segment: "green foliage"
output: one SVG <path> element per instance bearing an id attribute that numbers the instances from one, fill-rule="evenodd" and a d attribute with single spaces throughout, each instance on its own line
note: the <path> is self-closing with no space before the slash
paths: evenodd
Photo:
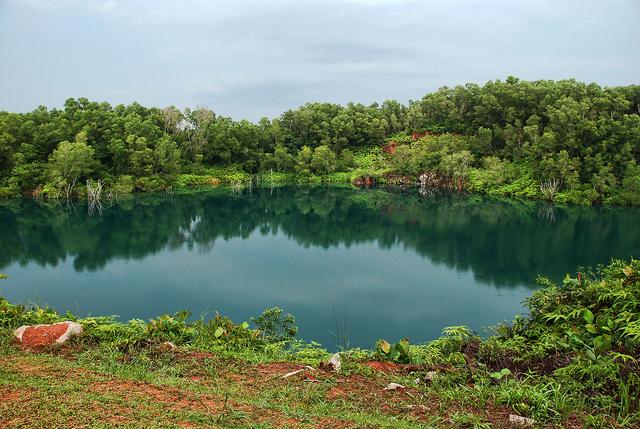
<path id="1" fill-rule="evenodd" d="M 40 108 L 26 114 L 0 112 L 0 198 L 32 193 L 50 198 L 68 197 L 84 194 L 75 184 L 96 178 L 114 186 L 115 194 L 131 192 L 131 183 L 115 186 L 108 177 L 132 177 L 135 191 L 156 191 L 171 187 L 208 186 L 213 181 L 234 184 L 245 183 L 254 175 L 266 176 L 267 172 L 298 174 L 297 180 L 313 182 L 347 180 L 363 177 L 402 182 L 428 172 L 438 179 L 429 186 L 471 190 L 492 195 L 541 198 L 544 183 L 558 183 L 551 199 L 561 203 L 640 205 L 640 121 L 637 86 L 606 88 L 573 80 L 529 82 L 510 77 L 504 81 L 492 81 L 482 86 L 473 84 L 443 88 L 405 106 L 393 100 L 367 106 L 353 103 L 343 106 L 327 103 L 309 103 L 271 120 L 263 118 L 257 124 L 218 116 L 209 109 L 146 108 L 137 104 L 112 106 L 83 98 L 66 100 L 63 110 Z M 381 153 L 383 144 L 390 148 L 392 141 L 396 153 Z M 337 171 L 351 174 L 327 177 Z"/>
<path id="2" fill-rule="evenodd" d="M 282 315 L 282 310 L 278 308 L 268 309 L 254 321 L 260 330 L 251 330 L 247 321 L 237 325 L 229 319 L 218 315 L 208 320 L 202 318 L 189 323 L 190 313 L 184 310 L 172 315 L 162 315 L 147 322 L 137 319 L 123 323 L 117 321 L 116 317 L 90 317 L 79 319 L 70 313 L 62 315 L 50 308 L 36 306 L 28 307 L 12 304 L 0 296 L 0 329 L 5 328 L 11 330 L 23 325 L 45 324 L 68 320 L 73 320 L 83 325 L 85 332 L 82 337 L 85 341 L 94 342 L 121 350 L 130 350 L 169 341 L 177 345 L 185 345 L 204 350 L 238 351 L 245 350 L 265 350 L 273 345 L 278 349 L 284 342 L 293 340 L 297 332 L 293 315 Z"/>
<path id="3" fill-rule="evenodd" d="M 47 307 L 42 308 L 38 307 L 31 309 L 21 305 L 15 305 L 10 303 L 5 299 L 0 296 L 0 328 L 5 328 L 14 329 L 22 325 L 52 323 L 63 319 L 53 310 Z"/>
<path id="4" fill-rule="evenodd" d="M 209 175 L 182 174 L 176 177 L 174 184 L 179 188 L 191 187 L 204 186 L 214 186 L 220 183 L 220 179 Z"/>
<path id="5" fill-rule="evenodd" d="M 336 168 L 336 156 L 334 152 L 326 145 L 322 145 L 314 149 L 313 156 L 310 163 L 311 168 L 314 173 L 319 174 L 327 174 L 333 172 Z"/>
<path id="6" fill-rule="evenodd" d="M 86 143 L 86 134 L 81 132 L 78 135 L 75 142 L 62 141 L 53 152 L 49 158 L 48 170 L 53 182 L 62 194 L 68 198 L 71 197 L 73 190 L 79 179 L 88 176 L 96 167 L 96 163 L 94 159 L 95 150 Z"/>
<path id="7" fill-rule="evenodd" d="M 260 331 L 262 339 L 268 342 L 274 342 L 274 343 L 293 340 L 297 334 L 298 330 L 297 326 L 295 324 L 295 318 L 290 314 L 284 315 L 282 309 L 278 307 L 274 307 L 265 310 L 261 315 L 255 318 L 251 318 L 251 321 L 256 325 L 256 329 Z"/>
<path id="8" fill-rule="evenodd" d="M 395 362 L 406 363 L 410 361 L 409 355 L 410 343 L 408 338 L 403 338 L 393 345 L 382 339 L 377 341 L 375 350 L 381 359 Z"/>
<path id="9" fill-rule="evenodd" d="M 499 371 L 493 372 L 490 373 L 490 376 L 495 380 L 499 381 L 508 376 L 511 375 L 511 371 L 507 368 L 504 368 Z"/>
<path id="10" fill-rule="evenodd" d="M 312 149 L 307 146 L 303 146 L 298 152 L 296 156 L 296 170 L 299 174 L 306 175 L 310 174 L 312 170 L 311 161 L 312 163 L 313 153 Z"/>
<path id="11" fill-rule="evenodd" d="M 123 175 L 118 177 L 114 183 L 110 187 L 110 189 L 115 195 L 126 194 L 133 192 L 135 186 L 134 177 L 129 175 Z"/>
<path id="12" fill-rule="evenodd" d="M 190 315 L 190 313 L 186 311 L 182 311 L 171 316 L 167 315 L 163 315 L 155 319 L 152 319 L 147 326 L 147 336 L 152 339 L 157 339 L 165 341 L 170 341 L 178 343 L 185 343 L 191 340 L 195 334 L 195 330 L 192 326 L 188 326 L 186 321 Z"/>
<path id="13" fill-rule="evenodd" d="M 134 185 L 134 190 L 142 192 L 158 192 L 166 189 L 167 185 L 166 181 L 160 176 L 151 176 L 149 177 L 140 177 L 135 180 Z"/>
<path id="14" fill-rule="evenodd" d="M 485 421 L 479 416 L 473 413 L 455 412 L 451 414 L 449 419 L 451 423 L 453 428 L 460 428 L 483 429 L 490 429 L 493 427 L 491 423 Z"/>
<path id="15" fill-rule="evenodd" d="M 534 293 L 527 301 L 533 317 L 532 321 L 527 326 L 527 330 L 544 330 L 547 335 L 554 334 L 560 339 L 558 346 L 563 349 L 581 352 L 593 360 L 595 356 L 609 351 L 613 348 L 621 348 L 625 350 L 635 350 L 640 348 L 640 332 L 636 328 L 640 322 L 640 292 L 636 285 L 638 280 L 635 274 L 640 266 L 640 261 L 634 259 L 629 263 L 618 260 L 590 275 L 581 274 L 579 278 L 566 277 L 561 287 L 544 278 L 538 280 L 545 288 Z"/>

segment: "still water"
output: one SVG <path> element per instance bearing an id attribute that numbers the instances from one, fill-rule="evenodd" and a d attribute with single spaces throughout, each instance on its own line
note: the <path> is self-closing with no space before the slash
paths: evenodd
<path id="1" fill-rule="evenodd" d="M 123 320 L 153 317 L 187 308 L 195 315 L 213 315 L 217 311 L 240 323 L 275 305 L 296 316 L 301 338 L 318 341 L 331 350 L 341 346 L 372 347 L 377 338 L 396 340 L 406 335 L 415 343 L 434 338 L 448 325 L 467 325 L 482 334 L 484 328 L 524 312 L 522 301 L 536 288 L 535 279 L 541 273 L 557 281 L 576 267 L 606 263 L 612 257 L 640 256 L 640 210 L 628 208 L 558 208 L 542 204 L 459 196 L 420 196 L 417 190 L 395 192 L 334 187 L 293 187 L 236 192 L 222 188 L 180 195 L 143 195 L 124 198 L 89 214 L 85 203 L 71 205 L 24 200 L 0 201 L 0 271 L 10 276 L 0 283 L 0 294 L 13 302 L 47 304 L 62 312 L 69 310 L 80 315 L 119 315 Z"/>

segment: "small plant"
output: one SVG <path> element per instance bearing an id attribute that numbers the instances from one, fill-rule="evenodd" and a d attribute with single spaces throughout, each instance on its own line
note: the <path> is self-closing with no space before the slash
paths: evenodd
<path id="1" fill-rule="evenodd" d="M 376 344 L 376 351 L 383 360 L 385 360 L 402 363 L 407 363 L 410 361 L 409 352 L 410 343 L 408 338 L 403 338 L 395 344 L 391 344 L 383 339 L 378 340 Z"/>
<path id="2" fill-rule="evenodd" d="M 256 318 L 251 318 L 251 321 L 256 325 L 256 329 L 260 331 L 262 339 L 268 342 L 274 343 L 293 340 L 297 334 L 298 329 L 295 323 L 295 319 L 293 315 L 289 314 L 284 315 L 282 309 L 278 307 L 275 307 L 264 310 L 262 314 Z"/>
<path id="3" fill-rule="evenodd" d="M 497 381 L 499 381 L 508 376 L 511 375 L 511 371 L 507 368 L 504 368 L 498 372 L 494 372 L 490 373 L 491 378 Z"/>
<path id="4" fill-rule="evenodd" d="M 161 340 L 180 342 L 182 343 L 190 340 L 195 335 L 195 329 L 192 327 L 187 325 L 186 320 L 190 317 L 190 313 L 186 311 L 180 311 L 172 316 L 166 315 L 162 315 L 156 319 L 152 319 L 147 326 L 147 333 L 150 338 L 157 338 Z"/>
<path id="5" fill-rule="evenodd" d="M 57 322 L 64 319 L 59 314 L 49 307 L 39 307 L 29 308 L 22 305 L 17 305 L 9 303 L 6 299 L 0 297 L 0 328 L 7 328 L 14 329 L 21 325 L 34 324 L 43 324 Z"/>
<path id="6" fill-rule="evenodd" d="M 555 178 L 554 179 L 550 179 L 540 184 L 540 190 L 545 199 L 550 201 L 554 201 L 557 194 L 561 186 L 561 181 Z"/>

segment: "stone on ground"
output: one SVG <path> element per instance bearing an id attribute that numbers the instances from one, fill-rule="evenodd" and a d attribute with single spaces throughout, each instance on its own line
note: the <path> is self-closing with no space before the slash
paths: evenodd
<path id="1" fill-rule="evenodd" d="M 83 326 L 75 322 L 67 321 L 57 323 L 27 326 L 21 326 L 14 331 L 14 335 L 23 348 L 28 349 L 37 349 L 64 343 L 72 337 L 83 333 Z"/>

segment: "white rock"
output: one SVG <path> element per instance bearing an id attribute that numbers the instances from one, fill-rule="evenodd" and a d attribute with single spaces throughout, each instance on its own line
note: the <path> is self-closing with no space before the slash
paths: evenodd
<path id="1" fill-rule="evenodd" d="M 509 417 L 509 422 L 517 425 L 526 427 L 530 427 L 534 426 L 536 422 L 535 420 L 530 418 L 524 417 L 518 415 L 510 414 Z"/>
<path id="2" fill-rule="evenodd" d="M 21 342 L 22 342 L 22 337 L 24 333 L 24 331 L 30 326 L 25 326 L 23 325 L 16 329 L 15 329 L 13 333 L 16 338 Z"/>
<path id="3" fill-rule="evenodd" d="M 433 381 L 433 379 L 437 376 L 437 372 L 435 371 L 430 371 L 425 374 L 424 379 L 426 381 Z"/>
<path id="4" fill-rule="evenodd" d="M 74 336 L 79 335 L 83 333 L 83 326 L 75 322 L 69 322 L 61 322 L 67 324 L 67 331 L 60 337 L 56 341 L 56 343 L 61 344 L 65 342 Z"/>
<path id="5" fill-rule="evenodd" d="M 391 390 L 402 389 L 406 388 L 406 386 L 396 383 L 392 382 L 388 384 L 383 390 Z"/>
<path id="6" fill-rule="evenodd" d="M 333 369 L 334 371 L 339 372 L 341 369 L 341 359 L 339 353 L 335 353 L 331 358 L 328 363 Z"/>

